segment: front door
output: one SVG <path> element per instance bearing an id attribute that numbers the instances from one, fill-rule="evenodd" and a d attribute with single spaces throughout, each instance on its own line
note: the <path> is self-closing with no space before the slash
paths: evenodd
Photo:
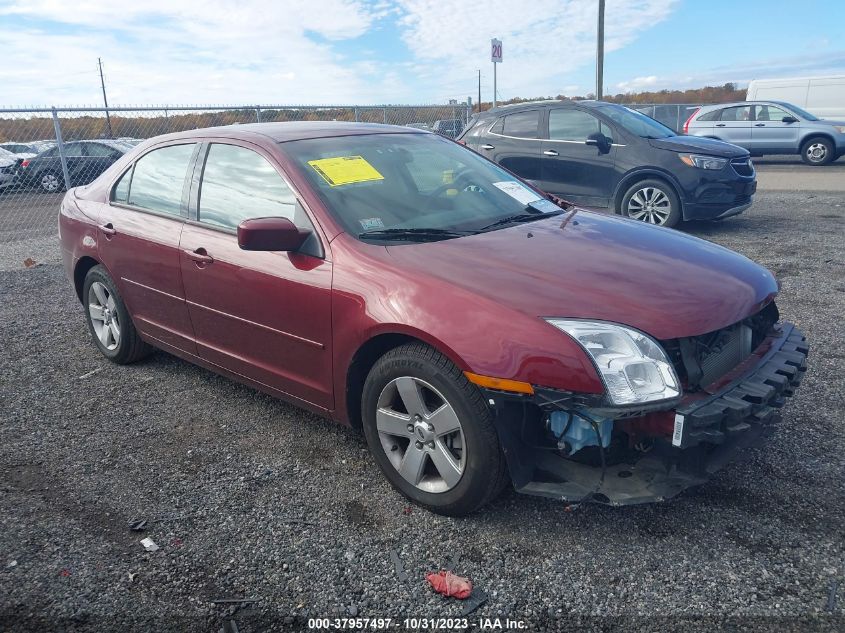
<path id="1" fill-rule="evenodd" d="M 185 300 L 180 267 L 179 242 L 187 211 L 186 176 L 197 145 L 191 143 L 172 145 L 153 150 L 140 158 L 118 181 L 112 189 L 110 205 L 103 205 L 99 218 L 98 252 L 102 262 L 111 273 L 139 331 L 152 338 L 190 353 L 196 353 L 191 325 Z"/>
<path id="2" fill-rule="evenodd" d="M 769 153 L 784 153 L 797 151 L 800 131 L 800 124 L 792 114 L 774 105 L 763 104 L 754 106 L 755 110 L 754 123 L 752 130 L 752 152 L 764 154 Z M 793 122 L 789 123 L 782 120 L 788 116 Z"/>
<path id="3" fill-rule="evenodd" d="M 615 169 L 615 158 L 616 148 L 613 144 L 613 132 L 608 125 L 586 111 L 568 107 L 550 109 L 548 121 L 548 139 L 542 143 L 543 163 L 540 187 L 545 191 L 588 206 L 607 207 L 616 184 Z M 602 134 L 608 141 L 606 145 L 596 142 L 596 134 Z"/>
<path id="4" fill-rule="evenodd" d="M 216 365 L 264 385 L 326 409 L 333 408 L 331 352 L 331 294 L 332 264 L 322 256 L 320 241 L 309 218 L 269 157 L 258 147 L 212 142 L 208 147 L 198 191 L 197 217 L 186 225 L 181 235 L 181 267 L 188 307 L 196 338 L 199 356 Z M 241 220 L 259 217 L 287 217 L 300 227 L 314 232 L 302 252 L 252 252 L 239 249 L 236 230 Z"/>

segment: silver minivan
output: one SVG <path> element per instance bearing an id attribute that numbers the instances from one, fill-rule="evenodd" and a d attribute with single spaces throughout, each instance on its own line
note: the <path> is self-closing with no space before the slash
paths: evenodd
<path id="1" fill-rule="evenodd" d="M 778 101 L 753 101 L 703 106 L 688 119 L 684 127 L 686 134 L 718 139 L 746 148 L 754 157 L 769 154 L 800 154 L 804 162 L 811 165 L 825 165 L 845 154 L 845 122 L 822 120 L 794 105 Z"/>

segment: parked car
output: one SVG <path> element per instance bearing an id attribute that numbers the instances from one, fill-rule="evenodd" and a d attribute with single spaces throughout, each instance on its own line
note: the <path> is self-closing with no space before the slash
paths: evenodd
<path id="1" fill-rule="evenodd" d="M 76 141 L 64 143 L 63 148 L 71 186 L 78 186 L 90 183 L 129 150 L 132 147 L 119 141 L 100 140 L 96 141 Z M 40 153 L 34 158 L 23 161 L 22 181 L 24 185 L 37 187 L 44 192 L 53 193 L 65 189 L 64 176 L 58 147 L 55 146 Z"/>
<path id="2" fill-rule="evenodd" d="M 691 115 L 683 130 L 690 135 L 723 140 L 748 149 L 753 156 L 776 154 L 799 154 L 805 163 L 817 166 L 827 164 L 845 154 L 845 121 L 822 120 L 792 104 L 778 101 L 744 102 L 704 106 Z"/>
<path id="3" fill-rule="evenodd" d="M 756 175 L 747 150 L 724 142 L 678 135 L 669 128 L 641 113 L 619 105 L 596 101 L 543 101 L 501 107 L 479 114 L 458 140 L 545 191 L 586 206 L 609 208 L 622 215 L 662 226 L 672 227 L 682 220 L 703 220 L 722 219 L 741 213 L 751 206 L 756 188 Z"/>
<path id="4" fill-rule="evenodd" d="M 0 191 L 11 189 L 17 184 L 20 171 L 20 166 L 23 160 L 15 154 L 0 147 Z"/>
<path id="5" fill-rule="evenodd" d="M 431 130 L 437 133 L 450 138 L 456 138 L 460 135 L 464 128 L 463 122 L 458 119 L 453 119 L 449 120 L 441 120 L 435 121 L 431 127 Z"/>
<path id="6" fill-rule="evenodd" d="M 122 364 L 139 360 L 155 347 L 363 431 L 374 459 L 392 485 L 418 503 L 443 514 L 464 515 L 494 498 L 510 479 L 520 492 L 571 500 L 626 504 L 663 500 L 703 481 L 724 463 L 771 431 L 779 408 L 802 379 L 808 347 L 794 325 L 780 322 L 774 300 L 779 286 L 769 271 L 734 252 L 696 238 L 643 223 L 556 204 L 533 186 L 461 145 L 432 133 L 376 124 L 298 122 L 253 124 L 195 130 L 157 137 L 121 158 L 88 187 L 69 190 L 60 206 L 60 236 L 64 267 L 82 305 L 94 344 L 107 359 Z"/>
<path id="7" fill-rule="evenodd" d="M 790 103 L 810 112 L 822 119 L 845 119 L 845 75 L 776 79 L 751 80 L 746 93 L 746 101 L 777 101 Z"/>

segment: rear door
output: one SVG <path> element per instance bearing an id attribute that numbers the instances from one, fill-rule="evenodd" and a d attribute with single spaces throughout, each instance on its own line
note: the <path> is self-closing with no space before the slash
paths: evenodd
<path id="1" fill-rule="evenodd" d="M 101 260 L 115 280 L 137 328 L 149 337 L 192 354 L 197 353 L 185 299 L 180 268 L 179 241 L 187 213 L 187 175 L 198 146 L 194 143 L 178 143 L 154 149 L 140 157 L 119 179 L 112 189 L 110 205 L 103 205 L 99 218 L 100 232 L 97 249 Z"/>
<path id="2" fill-rule="evenodd" d="M 323 255 L 320 239 L 308 216 L 274 160 L 263 148 L 249 144 L 223 140 L 209 143 L 205 158 L 197 168 L 192 197 L 192 218 L 182 231 L 180 258 L 187 302 L 200 357 L 232 372 L 325 409 L 333 408 L 331 361 L 331 292 L 332 264 Z M 236 230 L 241 220 L 258 217 L 288 217 L 299 227 L 313 232 L 301 252 L 264 252 L 246 251 L 239 249 Z"/>
<path id="3" fill-rule="evenodd" d="M 606 207 L 616 185 L 615 166 L 616 147 L 613 143 L 614 131 L 590 112 L 570 107 L 548 109 L 548 139 L 544 140 L 541 147 L 543 156 L 542 175 L 539 185 L 543 190 L 586 205 Z M 600 133 L 610 139 L 608 145 L 601 147 L 595 144 L 588 144 L 589 137 Z"/>
<path id="4" fill-rule="evenodd" d="M 752 151 L 762 153 L 778 153 L 797 152 L 800 134 L 800 122 L 787 123 L 783 121 L 784 117 L 796 118 L 792 114 L 777 106 L 768 104 L 759 104 L 754 106 L 754 125 L 752 129 Z"/>
<path id="5" fill-rule="evenodd" d="M 537 183 L 541 177 L 542 162 L 540 128 L 543 109 L 535 108 L 499 117 L 479 146 L 479 152 L 522 178 Z"/>
<path id="6" fill-rule="evenodd" d="M 742 106 L 728 107 L 721 111 L 720 120 L 715 123 L 715 130 L 714 135 L 720 139 L 740 146 L 750 150 L 752 145 L 753 110 L 753 106 L 749 105 Z"/>

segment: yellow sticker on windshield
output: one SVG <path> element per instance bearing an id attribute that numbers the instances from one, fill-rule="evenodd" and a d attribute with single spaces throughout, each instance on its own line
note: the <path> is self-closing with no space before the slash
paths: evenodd
<path id="1" fill-rule="evenodd" d="M 343 185 L 385 179 L 367 160 L 360 156 L 345 156 L 308 161 L 309 165 L 332 187 Z"/>

